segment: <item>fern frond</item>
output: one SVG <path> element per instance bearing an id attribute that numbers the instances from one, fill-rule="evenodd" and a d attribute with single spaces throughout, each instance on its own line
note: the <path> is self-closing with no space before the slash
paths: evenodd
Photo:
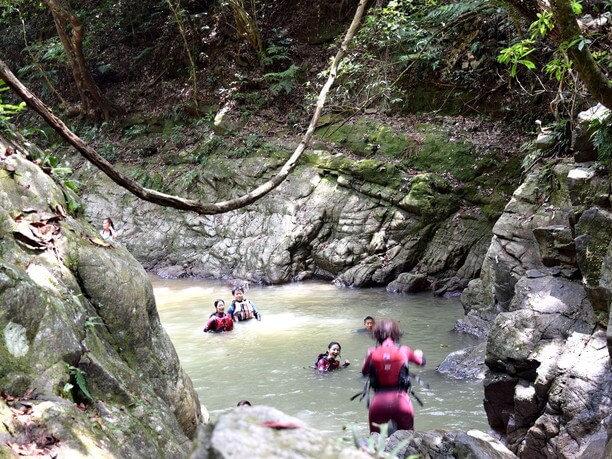
<path id="1" fill-rule="evenodd" d="M 487 12 L 495 8 L 489 0 L 473 0 L 471 1 L 453 3 L 441 6 L 428 13 L 423 19 L 424 22 L 433 23 L 450 23 L 459 19 L 464 15 L 472 13 L 487 14 Z"/>

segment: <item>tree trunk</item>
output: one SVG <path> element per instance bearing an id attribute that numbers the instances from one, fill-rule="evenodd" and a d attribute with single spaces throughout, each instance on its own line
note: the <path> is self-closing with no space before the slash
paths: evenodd
<path id="1" fill-rule="evenodd" d="M 87 114 L 94 113 L 96 117 L 104 119 L 109 119 L 111 112 L 115 111 L 114 107 L 102 94 L 94 80 L 87 66 L 83 51 L 83 46 L 84 28 L 80 20 L 69 11 L 62 6 L 58 0 L 43 0 L 47 5 L 51 11 L 61 43 L 67 55 L 81 102 L 83 111 Z M 67 29 L 69 23 L 72 29 L 69 35 Z"/>
<path id="2" fill-rule="evenodd" d="M 574 63 L 574 66 L 583 82 L 593 98 L 608 108 L 612 110 L 612 85 L 608 79 L 601 70 L 592 55 L 587 44 L 579 48 L 576 43 L 566 51 Z M 560 36 L 562 42 L 570 42 L 581 36 L 581 31 L 578 25 L 569 0 L 551 0 L 551 8 L 554 18 L 556 27 L 558 27 Z"/>
<path id="3" fill-rule="evenodd" d="M 560 45 L 565 42 L 570 42 L 579 37 L 581 32 L 571 6 L 570 0 L 550 0 L 550 4 L 541 0 L 507 0 L 524 18 L 531 22 L 537 21 L 537 13 L 548 10 L 552 11 L 555 27 L 549 32 L 548 36 Z M 568 49 L 567 53 L 573 61 L 574 66 L 585 86 L 593 98 L 608 108 L 612 109 L 612 86 L 595 61 L 586 43 L 581 50 L 575 45 Z"/>

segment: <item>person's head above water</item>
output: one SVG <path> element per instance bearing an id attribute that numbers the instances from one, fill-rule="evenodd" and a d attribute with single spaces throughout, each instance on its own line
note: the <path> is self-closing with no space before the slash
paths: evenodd
<path id="1" fill-rule="evenodd" d="M 341 350 L 341 345 L 337 342 L 333 341 L 329 343 L 327 350 L 328 357 L 335 359 L 339 357 Z"/>
<path id="2" fill-rule="evenodd" d="M 237 406 L 252 406 L 250 402 L 247 400 L 240 400 L 237 404 Z"/>
<path id="3" fill-rule="evenodd" d="M 231 292 L 235 300 L 239 302 L 243 301 L 244 297 L 244 291 L 243 287 L 234 287 Z"/>
<path id="4" fill-rule="evenodd" d="M 217 313 L 224 313 L 225 308 L 225 304 L 224 300 L 220 299 L 216 299 L 214 303 L 215 308 Z"/>
<path id="5" fill-rule="evenodd" d="M 372 316 L 368 316 L 364 318 L 364 329 L 369 330 L 367 331 L 372 331 L 375 325 L 375 321 L 373 317 Z"/>
<path id="6" fill-rule="evenodd" d="M 387 338 L 391 338 L 395 342 L 399 341 L 399 339 L 402 335 L 399 329 L 398 323 L 392 320 L 384 319 L 375 325 L 373 331 L 373 335 L 377 342 L 382 344 Z"/>

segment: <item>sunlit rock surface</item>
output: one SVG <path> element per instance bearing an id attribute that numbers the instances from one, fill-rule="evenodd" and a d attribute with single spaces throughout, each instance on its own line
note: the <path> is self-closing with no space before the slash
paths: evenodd
<path id="1" fill-rule="evenodd" d="M 528 458 L 581 458 L 604 457 L 612 418 L 612 393 L 610 309 L 612 302 L 612 225 L 610 179 L 608 168 L 596 162 L 575 163 L 570 159 L 558 160 L 550 169 L 542 166 L 534 167 L 517 190 L 493 230 L 493 237 L 484 261 L 479 279 L 471 281 L 461 299 L 467 314 L 457 325 L 457 330 L 487 337 L 486 362 L 489 369 L 485 381 L 485 407 L 490 425 L 517 455 Z"/>
<path id="2" fill-rule="evenodd" d="M 148 275 L 122 244 L 99 240 L 98 231 L 82 219 L 69 212 L 66 197 L 69 193 L 20 152 L 6 156 L 7 142 L 0 138 L 0 427 L 0 441 L 20 454 L 40 452 L 59 457 L 182 457 L 190 450 L 190 440 L 201 421 L 200 405 L 190 380 L 181 368 L 174 348 L 160 323 Z"/>

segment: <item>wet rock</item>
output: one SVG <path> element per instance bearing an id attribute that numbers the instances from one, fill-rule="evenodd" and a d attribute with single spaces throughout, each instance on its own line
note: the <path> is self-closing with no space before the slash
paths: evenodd
<path id="1" fill-rule="evenodd" d="M 597 105 L 587 110 L 580 113 L 577 118 L 577 124 L 572 134 L 571 146 L 574 153 L 574 158 L 576 162 L 597 161 L 597 153 L 594 148 L 592 137 L 594 130 L 590 124 L 595 120 L 603 120 L 609 115 L 610 110 L 598 103 Z"/>
<path id="2" fill-rule="evenodd" d="M 559 225 L 551 226 L 536 228 L 532 231 L 538 243 L 541 259 L 544 266 L 551 267 L 565 265 L 576 266 L 576 249 L 573 235 L 570 227 Z"/>
<path id="3" fill-rule="evenodd" d="M 598 315 L 600 320 L 603 325 L 607 324 L 609 309 L 612 302 L 612 212 L 592 206 L 581 215 L 576 225 L 576 247 L 578 264 L 582 272 L 590 302 Z"/>
<path id="4" fill-rule="evenodd" d="M 472 458 L 477 459 L 514 459 L 518 457 L 499 441 L 487 434 L 477 430 L 472 430 L 465 432 L 457 431 L 436 430 L 427 432 L 404 431 L 398 431 L 391 436 L 386 444 L 385 451 L 388 452 L 400 449 L 396 456 L 403 459 L 413 456 L 436 459 Z"/>
<path id="5" fill-rule="evenodd" d="M 430 282 L 426 275 L 422 274 L 401 273 L 397 278 L 397 279 L 387 285 L 386 290 L 392 293 L 414 293 L 424 291 L 428 289 L 430 285 Z"/>
<path id="6" fill-rule="evenodd" d="M 188 271 L 182 266 L 173 265 L 173 266 L 164 267 L 157 270 L 156 274 L 160 277 L 164 279 L 176 279 L 187 276 Z"/>
<path id="7" fill-rule="evenodd" d="M 487 369 L 485 365 L 486 341 L 480 344 L 456 351 L 448 355 L 437 368 L 436 371 L 447 376 L 457 379 L 484 379 L 485 375 Z"/>

